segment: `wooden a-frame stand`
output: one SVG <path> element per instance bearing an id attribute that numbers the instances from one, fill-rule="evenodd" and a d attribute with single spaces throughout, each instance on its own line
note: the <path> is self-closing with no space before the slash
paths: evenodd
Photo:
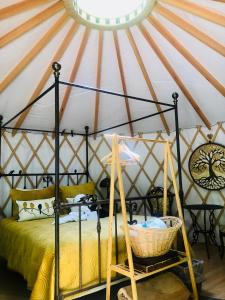
<path id="1" fill-rule="evenodd" d="M 169 141 L 152 140 L 141 138 L 133 138 L 114 135 L 113 134 L 112 139 L 111 175 L 110 191 L 109 224 L 108 249 L 107 268 L 107 277 L 106 300 L 110 300 L 111 276 L 112 271 L 122 274 L 130 278 L 131 282 L 133 300 L 138 300 L 136 281 L 152 275 L 156 273 L 170 268 L 182 263 L 187 262 L 192 286 L 194 300 L 198 300 L 198 294 L 194 275 L 190 250 L 185 227 L 181 204 L 177 187 L 173 163 L 170 145 Z M 181 229 L 185 248 L 185 252 L 180 252 L 181 255 L 178 262 L 177 262 L 165 267 L 146 273 L 140 271 L 134 270 L 133 260 L 131 246 L 128 229 L 126 208 L 124 188 L 123 184 L 121 166 L 119 158 L 119 142 L 122 140 L 128 140 L 161 143 L 164 145 L 164 184 L 163 207 L 163 215 L 165 216 L 167 212 L 167 188 L 168 166 L 169 165 L 171 173 L 175 196 L 178 214 L 178 216 L 182 221 L 182 225 Z M 114 195 L 115 173 L 117 172 L 120 197 L 123 222 L 123 226 L 125 237 L 126 246 L 128 261 L 128 267 L 124 264 L 112 265 L 112 233 L 113 221 L 114 199 Z"/>

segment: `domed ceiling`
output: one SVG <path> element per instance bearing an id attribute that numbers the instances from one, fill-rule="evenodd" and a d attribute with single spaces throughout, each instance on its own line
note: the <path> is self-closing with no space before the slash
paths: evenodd
<path id="1" fill-rule="evenodd" d="M 0 112 L 6 121 L 27 105 L 54 82 L 51 66 L 53 61 L 58 61 L 62 66 L 60 80 L 71 82 L 162 102 L 172 103 L 172 92 L 179 92 L 179 111 L 180 127 L 185 128 L 201 125 L 209 127 L 219 121 L 225 121 L 225 0 L 167 0 L 153 1 L 133 0 L 134 6 L 132 10 L 123 12 L 113 19 L 110 15 L 105 17 L 94 15 L 79 5 L 83 1 L 29 0 L 18 1 L 12 0 L 1 0 L 0 15 L 0 41 L 1 51 L 0 86 L 1 95 Z M 60 128 L 82 132 L 85 125 L 90 126 L 90 132 L 99 130 L 145 116 L 166 109 L 162 106 L 75 88 L 62 85 L 60 89 Z M 54 130 L 54 91 L 52 91 L 13 121 L 8 126 Z M 117 132 L 129 134 L 159 130 L 174 131 L 174 113 L 168 113 L 118 128 Z"/>

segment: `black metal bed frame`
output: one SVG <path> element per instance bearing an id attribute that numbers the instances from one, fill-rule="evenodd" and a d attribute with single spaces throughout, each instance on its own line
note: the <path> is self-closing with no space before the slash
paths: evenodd
<path id="1" fill-rule="evenodd" d="M 49 133 L 55 133 L 55 173 L 37 173 L 23 174 L 21 170 L 16 174 L 13 170 L 6 174 L 0 172 L 0 177 L 11 177 L 12 187 L 14 186 L 14 177 L 21 176 L 24 178 L 24 186 L 26 189 L 26 179 L 31 176 L 36 177 L 36 188 L 38 185 L 38 176 L 42 176 L 47 185 L 51 184 L 55 184 L 55 247 L 55 280 L 54 299 L 59 300 L 64 299 L 65 296 L 69 296 L 95 288 L 104 284 L 101 275 L 101 233 L 100 210 L 102 204 L 107 204 L 109 200 L 98 200 L 94 203 L 96 207 L 98 217 L 97 220 L 98 248 L 98 283 L 83 289 L 82 284 L 82 243 L 81 210 L 81 206 L 88 206 L 92 204 L 88 199 L 80 203 L 72 204 L 64 204 L 60 203 L 59 190 L 60 176 L 67 176 L 67 184 L 69 185 L 71 175 L 72 176 L 76 176 L 77 182 L 80 175 L 85 175 L 87 183 L 89 178 L 88 153 L 88 137 L 97 134 L 122 126 L 139 121 L 164 113 L 174 110 L 176 134 L 179 190 L 180 197 L 183 205 L 183 191 L 182 182 L 181 161 L 180 150 L 179 131 L 178 108 L 178 93 L 172 93 L 173 104 L 155 101 L 138 97 L 131 96 L 91 87 L 72 83 L 59 80 L 61 66 L 58 62 L 54 62 L 52 66 L 54 74 L 55 82 L 28 105 L 3 124 L 3 117 L 0 115 L 0 168 L 1 166 L 1 144 L 2 130 L 9 129 L 14 129 L 22 131 Z M 97 92 L 124 98 L 124 97 L 135 100 L 164 106 L 167 109 L 151 114 L 126 122 L 107 128 L 90 133 L 88 125 L 85 128 L 85 133 L 77 133 L 72 130 L 68 131 L 64 130 L 60 132 L 59 125 L 60 122 L 59 117 L 59 85 L 64 85 Z M 79 216 L 79 288 L 71 292 L 64 294 L 60 294 L 60 267 L 59 263 L 60 259 L 60 246 L 59 223 L 60 210 L 63 208 L 69 208 L 73 206 L 78 206 Z M 55 131 L 26 128 L 18 128 L 7 126 L 16 118 L 53 89 L 55 90 Z M 70 134 L 73 136 L 79 135 L 84 137 L 86 142 L 86 162 L 85 171 L 79 174 L 76 170 L 71 173 L 60 173 L 59 166 L 59 140 L 60 136 L 65 134 Z M 141 201 L 144 206 L 144 218 L 147 219 L 147 202 L 150 196 L 147 197 L 135 197 L 126 199 L 130 216 L 129 223 L 134 223 L 133 214 L 137 207 L 136 201 Z M 115 199 L 115 245 L 116 263 L 118 263 L 118 243 L 117 220 L 117 215 L 119 199 Z M 162 197 L 159 195 L 154 195 L 154 197 Z"/>

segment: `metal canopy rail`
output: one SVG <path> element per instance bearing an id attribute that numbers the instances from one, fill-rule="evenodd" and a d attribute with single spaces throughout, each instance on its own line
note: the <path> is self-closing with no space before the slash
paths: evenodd
<path id="1" fill-rule="evenodd" d="M 54 133 L 55 139 L 55 209 L 54 207 L 55 213 L 55 277 L 54 300 L 61 300 L 60 285 L 60 277 L 59 279 L 60 269 L 59 262 L 60 256 L 59 245 L 60 241 L 59 230 L 59 217 L 61 205 L 59 197 L 59 178 L 60 174 L 59 169 L 59 141 L 60 135 L 69 134 L 73 136 L 79 135 L 84 137 L 86 142 L 86 180 L 88 181 L 89 177 L 88 154 L 88 137 L 100 133 L 113 129 L 149 118 L 169 111 L 174 110 L 175 114 L 176 141 L 177 149 L 178 172 L 179 186 L 179 196 L 183 205 L 183 196 L 182 179 L 181 168 L 180 149 L 179 132 L 178 109 L 177 103 L 179 95 L 176 93 L 172 93 L 173 104 L 155 101 L 148 99 L 117 93 L 110 91 L 72 83 L 59 80 L 61 65 L 57 62 L 53 62 L 52 67 L 54 74 L 55 82 L 41 94 L 25 107 L 3 124 L 3 116 L 0 115 L 0 163 L 1 161 L 1 141 L 2 131 L 8 129 L 35 132 Z M 126 98 L 153 104 L 161 105 L 165 107 L 165 110 L 144 116 L 140 118 L 132 120 L 107 128 L 90 133 L 89 132 L 89 127 L 85 126 L 85 133 L 77 133 L 73 131 L 59 130 L 59 124 L 60 122 L 59 117 L 60 113 L 59 104 L 59 90 L 60 84 L 83 89 L 111 95 L 125 99 Z M 11 126 L 6 126 L 43 97 L 53 89 L 55 90 L 55 130 L 44 130 L 28 128 L 18 128 Z M 9 174 L 4 174 L 7 176 L 12 176 Z"/>
<path id="2" fill-rule="evenodd" d="M 78 88 L 97 92 L 101 93 L 115 96 L 123 100 L 126 98 L 131 99 L 137 101 L 150 103 L 164 106 L 169 108 L 159 112 L 151 114 L 126 122 L 93 132 L 87 135 L 93 135 L 107 131 L 113 129 L 126 125 L 133 123 L 155 116 L 172 110 L 176 110 L 178 97 L 179 96 L 177 93 L 173 93 L 174 104 L 170 104 L 165 102 L 161 102 L 152 100 L 129 95 L 127 95 L 93 87 L 58 80 L 57 85 L 61 85 L 60 84 Z M 10 126 L 6 126 L 18 117 L 25 111 L 31 107 L 37 102 L 41 99 L 47 94 L 54 88 L 56 89 L 56 82 L 49 87 L 30 103 L 12 117 L 8 120 L 2 125 L 2 129 L 12 129 L 24 131 L 36 132 L 51 133 L 55 133 L 55 130 L 51 130 L 28 128 L 21 128 Z M 72 130 L 70 131 L 63 130 L 58 132 L 61 134 L 72 134 L 76 135 L 85 136 L 87 133 L 77 133 Z M 61 69 L 61 65 L 56 62 L 54 62 L 52 66 L 57 66 L 57 68 Z"/>
<path id="3" fill-rule="evenodd" d="M 168 103 L 155 101 L 153 100 L 142 98 L 134 96 L 127 95 L 110 91 L 102 89 L 95 88 L 83 85 L 80 85 L 68 82 L 60 81 L 59 82 L 59 83 L 65 85 L 75 87 L 82 89 L 99 92 L 100 93 L 102 93 L 116 96 L 135 100 L 145 102 L 157 104 L 166 106 L 175 108 L 174 107 L 174 105 Z"/>

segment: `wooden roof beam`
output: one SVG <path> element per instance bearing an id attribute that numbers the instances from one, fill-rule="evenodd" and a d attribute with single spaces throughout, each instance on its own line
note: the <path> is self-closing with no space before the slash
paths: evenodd
<path id="1" fill-rule="evenodd" d="M 74 82 L 76 78 L 77 73 L 82 59 L 84 51 L 86 47 L 89 37 L 90 33 L 90 29 L 88 28 L 86 28 L 83 36 L 82 41 L 79 48 L 78 53 L 75 60 L 72 70 L 70 75 L 69 82 Z M 71 86 L 67 86 L 64 95 L 63 100 L 61 105 L 59 119 L 61 123 L 61 121 L 62 119 L 68 102 L 72 87 Z"/>
<path id="2" fill-rule="evenodd" d="M 206 116 L 200 108 L 197 103 L 192 96 L 180 78 L 173 68 L 156 43 L 144 26 L 145 25 L 141 24 L 138 26 L 141 32 L 150 46 L 156 54 L 168 72 L 174 80 L 180 89 L 201 119 L 207 127 L 209 129 L 211 128 L 211 124 Z"/>
<path id="3" fill-rule="evenodd" d="M 123 67 L 121 53 L 118 38 L 117 32 L 115 31 L 113 31 L 113 35 L 116 52 L 117 58 L 120 74 L 121 81 L 124 95 L 128 95 L 127 94 L 127 90 L 125 78 L 124 71 Z M 125 104 L 128 120 L 128 122 L 131 122 L 132 118 L 131 117 L 131 113 L 129 103 L 129 99 L 125 96 Z M 132 123 L 128 123 L 131 135 L 132 136 L 134 136 L 133 124 Z"/>
<path id="4" fill-rule="evenodd" d="M 148 16 L 148 21 L 160 32 L 165 39 L 170 42 L 172 46 L 176 48 L 178 52 L 179 52 L 186 58 L 189 63 L 191 63 L 194 68 L 199 71 L 204 78 L 213 86 L 225 97 L 225 88 L 208 70 L 201 64 L 199 62 L 179 41 L 158 21 L 155 17 L 151 16 L 149 18 Z"/>
<path id="5" fill-rule="evenodd" d="M 140 68 L 142 72 L 144 78 L 148 87 L 151 96 L 154 101 L 158 101 L 156 94 L 149 76 L 142 59 L 136 43 L 130 29 L 127 29 L 126 32 L 128 38 L 135 55 Z M 167 123 L 166 119 L 163 113 L 161 113 L 160 116 L 161 120 L 166 131 L 169 136 L 170 130 L 169 132 L 169 127 Z M 156 104 L 157 111 L 159 112 L 163 111 L 161 109 L 161 106 L 158 104 Z"/>
<path id="6" fill-rule="evenodd" d="M 103 42 L 103 31 L 100 30 L 99 32 L 98 47 L 98 53 L 97 70 L 96 87 L 99 88 L 100 88 L 101 78 L 102 60 Z M 100 93 L 98 92 L 96 92 L 95 103 L 95 107 L 94 124 L 94 131 L 95 133 L 98 129 L 99 108 L 100 97 Z M 94 135 L 94 138 L 96 138 L 96 135 Z"/>
<path id="7" fill-rule="evenodd" d="M 161 0 L 159 1 L 170 5 L 183 10 L 199 17 L 222 26 L 225 26 L 225 16 L 219 13 L 215 10 L 207 8 L 201 5 L 191 2 L 187 0 Z"/>
<path id="8" fill-rule="evenodd" d="M 158 13 L 174 24 L 181 28 L 183 30 L 187 32 L 209 47 L 217 52 L 223 56 L 225 56 L 225 46 L 224 46 L 220 43 L 208 35 L 204 32 L 200 30 L 196 27 L 168 9 L 157 3 L 154 7 L 154 12 Z"/>
<path id="9" fill-rule="evenodd" d="M 22 35 L 26 32 L 37 26 L 47 19 L 54 15 L 55 14 L 59 11 L 64 8 L 63 4 L 60 0 L 54 4 L 36 15 L 12 30 L 1 37 L 0 38 L 0 47 L 3 47 L 14 40 Z"/>
<path id="10" fill-rule="evenodd" d="M 64 13 L 53 25 L 43 36 L 30 50 L 22 59 L 6 76 L 0 83 L 0 92 L 1 92 L 17 77 L 32 60 L 36 56 L 40 53 L 40 52 L 49 42 L 57 33 L 62 27 L 68 19 L 69 18 L 67 14 L 68 13 Z"/>
<path id="11" fill-rule="evenodd" d="M 0 19 L 2 20 L 6 18 L 8 18 L 17 14 L 22 13 L 26 11 L 34 8 L 40 5 L 46 4 L 46 3 L 54 1 L 54 0 L 32 0 L 23 0 L 18 3 L 16 3 L 12 5 L 10 5 L 1 9 L 0 10 Z"/>
<path id="12" fill-rule="evenodd" d="M 52 73 L 52 63 L 55 61 L 59 61 L 70 44 L 72 40 L 72 39 L 79 28 L 80 25 L 74 22 L 70 28 L 59 46 L 59 47 L 54 55 L 50 61 L 46 69 L 34 91 L 32 95 L 27 104 L 27 105 L 31 103 L 36 97 L 38 97 Z M 20 128 L 25 120 L 27 116 L 32 108 L 32 106 L 25 111 L 21 114 L 15 125 L 16 128 Z M 12 134 L 15 135 L 17 131 L 18 130 L 13 130 Z"/>

